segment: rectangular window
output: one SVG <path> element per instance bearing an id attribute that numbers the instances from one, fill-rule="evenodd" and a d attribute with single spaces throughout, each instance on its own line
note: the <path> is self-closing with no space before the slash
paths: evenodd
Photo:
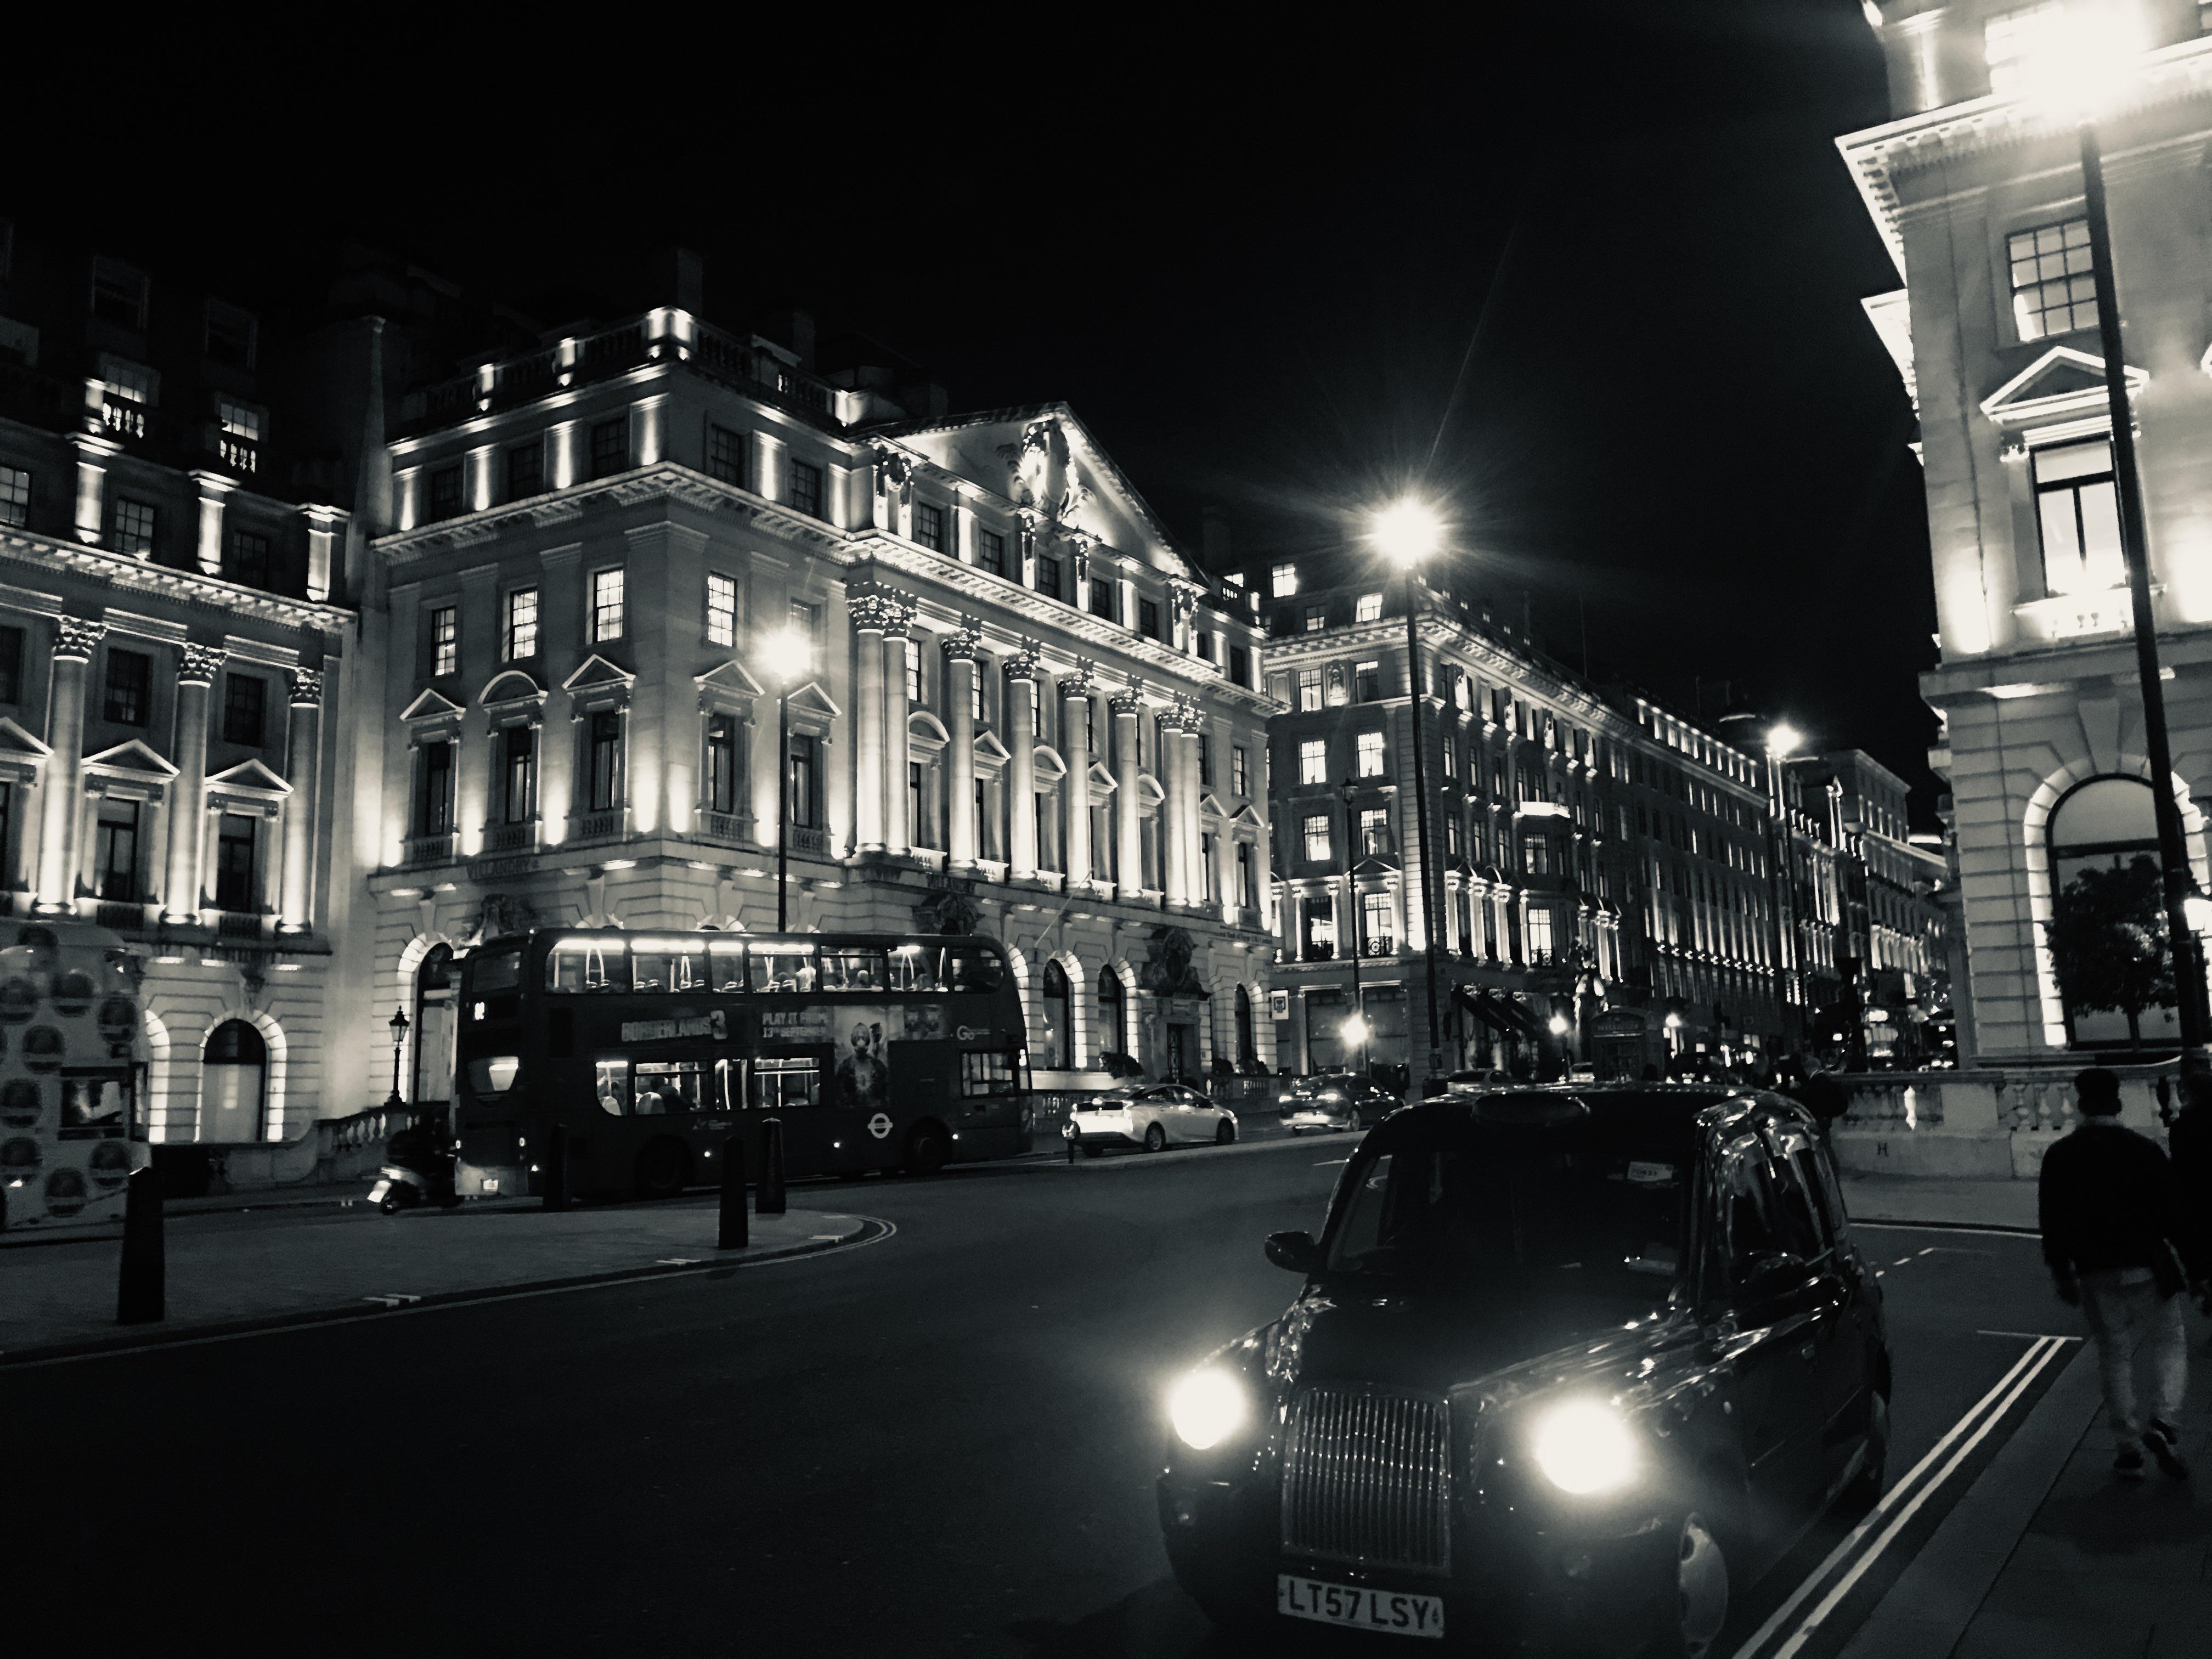
<path id="1" fill-rule="evenodd" d="M 743 488 L 746 481 L 746 452 L 748 447 L 744 434 L 727 428 L 710 425 L 708 458 L 710 474 L 717 480 Z"/>
<path id="2" fill-rule="evenodd" d="M 797 511 L 817 519 L 823 517 L 823 469 L 817 465 L 793 458 L 787 466 L 788 502 Z"/>
<path id="3" fill-rule="evenodd" d="M 793 733 L 787 761 L 787 793 L 789 823 L 795 827 L 816 827 L 817 778 L 818 772 L 817 738 L 811 734 Z"/>
<path id="4" fill-rule="evenodd" d="M 595 643 L 621 639 L 625 629 L 625 570 L 619 567 L 594 572 L 592 581 L 592 640 Z"/>
<path id="5" fill-rule="evenodd" d="M 613 476 L 629 468 L 629 420 L 627 415 L 614 419 L 595 422 L 589 430 L 589 446 L 591 476 L 594 480 Z"/>
<path id="6" fill-rule="evenodd" d="M 1251 684 L 1250 659 L 1249 648 L 1242 645 L 1231 645 L 1229 649 L 1229 679 L 1237 685 L 1249 687 Z"/>
<path id="7" fill-rule="evenodd" d="M 1549 963 L 1553 955 L 1553 916 L 1547 909 L 1531 908 L 1526 916 L 1525 936 L 1525 960 L 1530 963 Z"/>
<path id="8" fill-rule="evenodd" d="M 1299 712 L 1315 712 L 1322 708 L 1322 670 L 1316 666 L 1299 669 L 1297 676 L 1297 708 Z"/>
<path id="9" fill-rule="evenodd" d="M 1363 623 L 1380 621 L 1382 617 L 1382 595 L 1378 592 L 1358 595 L 1355 606 L 1355 622 Z"/>
<path id="10" fill-rule="evenodd" d="M 1244 746 L 1237 745 L 1232 748 L 1231 787 L 1234 793 L 1242 796 L 1249 794 L 1248 751 Z"/>
<path id="11" fill-rule="evenodd" d="M 530 822 L 535 814 L 535 783 L 537 763 L 534 729 L 526 726 L 506 727 L 501 735 L 503 820 L 510 825 Z"/>
<path id="12" fill-rule="evenodd" d="M 922 699 L 921 655 L 918 642 L 909 635 L 902 640 L 903 649 L 903 683 L 906 697 L 909 706 L 920 704 Z"/>
<path id="13" fill-rule="evenodd" d="M 28 471 L 10 466 L 0 466 L 0 526 L 20 528 L 29 525 L 32 487 L 32 475 Z"/>
<path id="14" fill-rule="evenodd" d="M 1546 875 L 1551 872 L 1550 845 L 1547 839 L 1540 836 L 1531 836 L 1523 842 L 1523 859 L 1524 872 L 1532 875 Z"/>
<path id="15" fill-rule="evenodd" d="M 978 1098 L 1015 1092 L 1017 1087 L 1010 1051 L 964 1051 L 961 1056 L 961 1094 L 963 1098 Z"/>
<path id="16" fill-rule="evenodd" d="M 445 834 L 453 829 L 454 744 L 441 741 L 425 744 L 422 752 L 422 793 L 418 814 L 418 833 L 428 835 Z"/>
<path id="17" fill-rule="evenodd" d="M 1366 702 L 1379 701 L 1382 695 L 1380 685 L 1380 666 L 1377 661 L 1358 662 L 1355 671 L 1356 697 L 1358 702 Z"/>
<path id="18" fill-rule="evenodd" d="M 1994 95 L 2005 96 L 2019 91 L 2033 71 L 2036 58 L 2063 40 L 2064 0 L 2039 0 L 2039 3 L 2014 8 L 1987 17 L 1984 22 L 1984 57 L 1990 76 L 1990 90 Z"/>
<path id="19" fill-rule="evenodd" d="M 734 715 L 716 714 L 708 720 L 706 737 L 707 750 L 706 763 L 708 810 L 727 815 L 738 811 L 737 748 L 737 723 Z"/>
<path id="20" fill-rule="evenodd" d="M 1310 633 L 1323 631 L 1328 624 L 1326 606 L 1310 605 L 1304 608 L 1303 612 L 1304 631 Z"/>
<path id="21" fill-rule="evenodd" d="M 113 902 L 131 902 L 137 901 L 137 858 L 140 806 L 136 803 L 102 799 L 99 805 L 94 850 L 94 878 L 100 900 Z"/>
<path id="22" fill-rule="evenodd" d="M 979 662 L 971 665 L 969 678 L 970 714 L 972 721 L 981 723 L 984 719 L 983 680 L 982 664 Z"/>
<path id="23" fill-rule="evenodd" d="M 535 657 L 538 648 L 538 590 L 533 587 L 514 589 L 507 595 L 503 646 L 503 660 L 513 661 Z"/>
<path id="24" fill-rule="evenodd" d="M 1303 819 L 1303 837 L 1304 858 L 1309 862 L 1326 862 L 1331 859 L 1332 851 L 1329 818 L 1325 815 L 1309 815 Z"/>
<path id="25" fill-rule="evenodd" d="M 145 274 L 119 260 L 97 256 L 93 260 L 89 310 L 94 316 L 131 330 L 144 330 L 149 284 Z"/>
<path id="26" fill-rule="evenodd" d="M 223 719 L 224 741 L 258 748 L 264 742 L 267 682 L 258 676 L 228 671 L 225 675 L 225 693 Z"/>
<path id="27" fill-rule="evenodd" d="M 461 466 L 458 463 L 433 470 L 429 476 L 428 518 L 435 522 L 457 516 L 463 511 L 463 481 Z"/>
<path id="28" fill-rule="evenodd" d="M 981 568 L 993 574 L 1003 577 L 1006 574 L 1006 538 L 1002 532 L 979 526 L 975 532 L 977 561 Z"/>
<path id="29" fill-rule="evenodd" d="M 21 702 L 22 666 L 25 640 L 25 629 L 12 628 L 0 628 L 0 702 L 14 704 Z"/>
<path id="30" fill-rule="evenodd" d="M 112 647 L 107 653 L 105 705 L 105 717 L 109 722 L 143 727 L 148 724 L 152 662 L 149 655 Z"/>
<path id="31" fill-rule="evenodd" d="M 1061 597 L 1061 574 L 1060 562 L 1055 559 L 1041 556 L 1036 560 L 1036 592 L 1057 599 Z"/>
<path id="32" fill-rule="evenodd" d="M 622 805 L 623 717 L 618 711 L 601 710 L 589 715 L 587 784 L 588 810 L 596 812 L 611 811 Z"/>
<path id="33" fill-rule="evenodd" d="M 1140 598 L 1138 602 L 1139 623 L 1138 631 L 1146 637 L 1156 640 L 1161 639 L 1161 619 L 1159 604 L 1152 599 Z"/>
<path id="34" fill-rule="evenodd" d="M 1322 739 L 1308 739 L 1301 742 L 1299 748 L 1299 779 L 1301 786 L 1327 783 L 1326 742 Z"/>
<path id="35" fill-rule="evenodd" d="M 1286 597 L 1297 593 L 1298 587 L 1297 570 L 1294 562 L 1273 564 L 1270 573 L 1270 595 L 1274 598 Z"/>
<path id="36" fill-rule="evenodd" d="M 1194 642 L 1197 653 L 1200 659 L 1209 662 L 1216 661 L 1215 635 L 1210 631 L 1199 630 L 1194 633 Z"/>
<path id="37" fill-rule="evenodd" d="M 815 642 L 819 636 L 820 609 L 817 605 L 804 600 L 793 599 L 789 602 L 789 616 L 791 626 L 805 641 Z"/>
<path id="38" fill-rule="evenodd" d="M 544 488 L 544 443 L 541 439 L 507 448 L 506 454 L 507 486 L 506 499 L 510 501 L 526 501 L 543 492 Z"/>
<path id="39" fill-rule="evenodd" d="M 709 643 L 720 647 L 734 646 L 736 631 L 737 586 L 734 580 L 726 575 L 709 572 L 706 579 L 706 631 Z"/>
<path id="40" fill-rule="evenodd" d="M 1385 769 L 1383 734 L 1379 732 L 1364 732 L 1357 735 L 1357 775 L 1363 777 L 1378 777 L 1383 775 Z"/>
<path id="41" fill-rule="evenodd" d="M 1092 577 L 1090 580 L 1090 608 L 1092 614 L 1109 621 L 1117 620 L 1116 594 L 1113 580 L 1109 578 Z"/>
<path id="42" fill-rule="evenodd" d="M 1363 856 L 1370 857 L 1388 856 L 1390 853 L 1388 808 L 1361 808 L 1358 817 L 1359 843 Z"/>
<path id="43" fill-rule="evenodd" d="M 2124 586 L 2127 578 L 2121 552 L 2115 479 L 2109 440 L 2101 438 L 2085 442 L 2040 448 L 2033 452 L 2034 488 L 2041 538 L 2045 589 L 2052 595 L 2101 592 Z"/>
<path id="44" fill-rule="evenodd" d="M 434 678 L 454 674 L 459 671 L 457 608 L 451 606 L 434 607 L 430 613 L 431 674 Z"/>
<path id="45" fill-rule="evenodd" d="M 204 354 L 210 360 L 241 368 L 252 368 L 254 363 L 257 329 L 256 319 L 249 313 L 210 299 L 206 304 L 204 337 Z"/>
<path id="46" fill-rule="evenodd" d="M 1303 958 L 1308 960 L 1328 959 L 1334 956 L 1335 934 L 1334 899 L 1322 896 L 1305 900 L 1303 904 L 1304 925 Z"/>
<path id="47" fill-rule="evenodd" d="M 266 587 L 270 583 L 270 544 L 268 536 L 238 529 L 230 537 L 225 574 L 228 579 L 246 586 Z"/>
<path id="48" fill-rule="evenodd" d="M 1361 896 L 1363 950 L 1365 954 L 1389 954 L 1392 944 L 1392 917 L 1390 899 L 1388 892 L 1368 892 Z"/>
<path id="49" fill-rule="evenodd" d="M 149 504 L 118 496 L 115 503 L 112 543 L 114 550 L 140 557 L 150 556 L 154 551 L 156 516 L 155 507 Z"/>
<path id="50" fill-rule="evenodd" d="M 2021 339 L 2025 342 L 2098 326 L 2087 219 L 2075 219 L 2014 233 L 2007 239 L 2014 316 Z"/>
<path id="51" fill-rule="evenodd" d="M 914 540 L 927 550 L 941 553 L 946 550 L 946 517 L 945 509 L 938 505 L 917 502 L 913 508 Z"/>
<path id="52" fill-rule="evenodd" d="M 256 820 L 240 814 L 225 812 L 219 817 L 215 894 L 216 907 L 228 911 L 249 912 L 258 908 L 253 886 Z"/>

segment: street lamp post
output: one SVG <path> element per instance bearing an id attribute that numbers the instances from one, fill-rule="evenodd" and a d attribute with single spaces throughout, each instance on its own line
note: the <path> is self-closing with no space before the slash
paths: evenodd
<path id="1" fill-rule="evenodd" d="M 392 1036 L 392 1081 L 391 1093 L 386 1103 L 387 1109 L 398 1109 L 405 1103 L 400 1090 L 402 1060 L 405 1035 L 410 1024 L 403 1007 L 396 1007 L 392 1019 L 387 1023 Z"/>
<path id="2" fill-rule="evenodd" d="M 1346 808 L 1347 891 L 1346 926 L 1340 933 L 1348 936 L 1354 1012 L 1341 1028 L 1346 1041 L 1357 1043 L 1361 1050 L 1362 1070 L 1367 1069 L 1367 1043 L 1371 1034 L 1364 1018 L 1364 994 L 1360 976 L 1360 963 L 1364 946 L 1356 879 L 1351 873 L 1358 860 L 1352 855 L 1356 850 L 1354 804 L 1358 786 L 1348 779 L 1339 790 Z"/>
<path id="3" fill-rule="evenodd" d="M 1443 1066 L 1437 980 L 1437 908 L 1431 902 L 1433 876 L 1421 717 L 1424 696 L 1418 635 L 1416 569 L 1440 543 L 1443 526 L 1431 508 L 1410 499 L 1390 507 L 1375 516 L 1370 535 L 1386 556 L 1399 564 L 1403 574 L 1406 613 L 1410 732 L 1413 752 L 1417 844 L 1419 860 L 1428 1035 L 1427 1073 L 1434 1075 Z"/>
<path id="4" fill-rule="evenodd" d="M 1765 751 L 1770 794 L 1770 823 L 1776 844 L 1771 848 L 1769 868 L 1775 946 L 1774 983 L 1784 1042 L 1793 1048 L 1802 1047 L 1808 1011 L 1803 1006 L 1806 992 L 1802 967 L 1803 940 L 1797 922 L 1795 881 L 1794 834 L 1781 763 L 1802 744 L 1802 736 L 1786 723 L 1778 723 L 1766 733 Z"/>
<path id="5" fill-rule="evenodd" d="M 788 932 L 787 908 L 788 892 L 787 866 L 788 827 L 793 808 L 789 752 L 788 700 L 793 684 L 811 663 L 811 644 L 794 629 L 787 628 L 767 636 L 760 644 L 762 665 L 778 688 L 776 866 L 777 933 Z"/>

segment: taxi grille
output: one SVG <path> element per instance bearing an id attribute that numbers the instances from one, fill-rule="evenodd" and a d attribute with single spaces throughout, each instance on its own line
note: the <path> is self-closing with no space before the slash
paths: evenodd
<path id="1" fill-rule="evenodd" d="M 1285 1552 L 1352 1564 L 1441 1572 L 1449 1570 L 1449 1410 L 1445 1401 L 1360 1389 L 1319 1386 L 1302 1391 L 1294 1404 L 1284 1458 L 1281 1509 L 1281 1542 Z"/>

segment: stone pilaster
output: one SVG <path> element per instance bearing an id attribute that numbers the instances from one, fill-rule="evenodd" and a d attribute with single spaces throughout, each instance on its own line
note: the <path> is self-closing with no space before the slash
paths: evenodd
<path id="1" fill-rule="evenodd" d="M 163 890 L 163 919 L 173 924 L 195 925 L 199 921 L 205 825 L 203 795 L 209 732 L 209 692 L 227 653 L 218 647 L 187 644 L 179 672 L 173 758 L 179 773 L 171 786 L 168 843 Z"/>
<path id="2" fill-rule="evenodd" d="M 849 601 L 848 611 L 857 631 L 857 661 L 854 696 L 857 746 L 854 780 L 855 850 L 881 850 L 884 845 L 884 633 L 892 617 L 899 614 L 890 600 L 878 594 L 863 594 Z"/>
<path id="3" fill-rule="evenodd" d="M 1067 769 L 1063 788 L 1065 864 L 1066 885 L 1071 891 L 1091 879 L 1092 872 L 1089 775 L 1091 757 L 1088 723 L 1093 686 L 1090 661 L 1079 659 L 1075 675 L 1058 682 L 1063 712 L 1063 757 Z"/>
<path id="4" fill-rule="evenodd" d="M 948 862 L 953 869 L 972 869 L 977 858 L 973 711 L 977 633 L 966 624 L 943 640 L 950 744 L 945 763 L 948 780 Z"/>
<path id="5" fill-rule="evenodd" d="M 37 903 L 41 912 L 66 913 L 75 908 L 78 829 L 82 813 L 82 769 L 86 682 L 89 661 L 106 628 L 104 622 L 64 617 L 58 618 L 46 740 L 52 750 L 42 781 L 41 826 Z"/>
<path id="6" fill-rule="evenodd" d="M 1006 787 L 1010 876 L 1027 880 L 1036 875 L 1037 854 L 1035 796 L 1036 698 L 1039 665 L 1034 647 L 1026 641 L 1022 650 L 1007 661 L 1006 685 L 1009 758 Z"/>
<path id="7" fill-rule="evenodd" d="M 1133 897 L 1143 890 L 1140 795 L 1139 787 L 1138 735 L 1143 705 L 1140 681 L 1133 680 L 1127 690 L 1115 694 L 1110 700 L 1113 767 L 1116 782 L 1115 816 L 1118 866 L 1117 891 L 1124 898 Z"/>
<path id="8" fill-rule="evenodd" d="M 908 720 L 911 711 L 907 689 L 906 660 L 913 611 L 902 604 L 887 620 L 883 636 L 884 766 L 884 843 L 887 852 L 902 855 L 909 850 L 912 832 L 908 780 L 910 757 Z"/>
<path id="9" fill-rule="evenodd" d="M 294 791 L 283 805 L 283 849 L 280 932 L 308 932 L 312 924 L 312 868 L 316 800 L 316 759 L 319 750 L 323 676 L 319 671 L 294 670 L 290 675 L 289 720 L 287 745 L 287 779 Z"/>

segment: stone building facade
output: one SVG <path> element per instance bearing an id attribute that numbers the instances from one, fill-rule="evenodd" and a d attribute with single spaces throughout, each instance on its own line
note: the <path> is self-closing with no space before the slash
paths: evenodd
<path id="1" fill-rule="evenodd" d="M 2045 939 L 2054 896 L 2086 868 L 2156 852 L 2129 594 L 2118 559 L 2113 466 L 2075 131 L 2021 94 L 2039 32 L 2058 9 L 1888 0 L 1878 9 L 1896 119 L 1838 141 L 1904 285 L 1865 303 L 1918 406 L 1942 656 L 1922 689 L 1944 724 L 1932 761 L 1950 783 L 1966 936 L 1973 1043 L 1987 1061 L 2059 1060 L 2068 1048 L 2125 1040 L 2124 1023 L 2110 1012 L 2066 1006 Z M 2133 409 L 2173 760 L 2195 881 L 2208 886 L 2201 804 L 2212 783 L 2212 496 L 2203 459 L 2212 441 L 2212 198 L 2202 158 L 2212 129 L 2212 40 L 2200 39 L 2201 8 L 2178 0 L 2106 8 L 2115 29 L 2131 14 L 2149 47 L 2100 127 Z M 2146 1033 L 2172 1038 L 2171 1014 L 2153 1013 Z"/>

